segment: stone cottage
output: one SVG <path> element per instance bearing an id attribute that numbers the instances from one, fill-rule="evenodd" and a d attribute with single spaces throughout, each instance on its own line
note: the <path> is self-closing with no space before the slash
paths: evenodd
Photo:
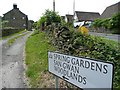
<path id="1" fill-rule="evenodd" d="M 101 18 L 104 18 L 102 19 L 106 18 L 110 18 L 117 13 L 120 12 L 120 2 L 119 1 L 118 3 L 111 5 L 106 8 L 101 15 Z"/>
<path id="2" fill-rule="evenodd" d="M 13 4 L 13 9 L 4 14 L 3 15 L 3 20 L 4 20 L 8 21 L 7 26 L 7 27 L 11 27 L 15 29 L 28 29 L 28 16 L 19 10 L 19 7 L 18 9 L 16 4 Z"/>

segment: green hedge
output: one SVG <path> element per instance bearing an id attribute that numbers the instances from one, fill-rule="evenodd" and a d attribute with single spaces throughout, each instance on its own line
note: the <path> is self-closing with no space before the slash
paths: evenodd
<path id="1" fill-rule="evenodd" d="M 6 36 L 16 33 L 23 30 L 18 29 L 9 28 L 7 28 L 9 29 L 2 29 L 2 37 L 5 36 Z"/>
<path id="2" fill-rule="evenodd" d="M 116 88 L 120 88 L 120 47 L 119 43 L 115 42 L 116 41 L 108 40 L 106 39 L 101 37 L 91 36 L 92 35 L 85 36 L 79 32 L 75 31 L 72 31 L 68 29 L 70 28 L 59 26 L 51 25 L 49 26 L 48 26 L 46 30 L 47 36 L 49 36 L 49 38 L 52 44 L 56 47 L 57 47 L 57 48 L 59 52 L 68 54 L 78 56 L 89 57 L 95 59 L 102 60 L 106 61 L 111 62 L 113 63 L 115 67 L 114 68 L 114 76 L 113 87 Z"/>

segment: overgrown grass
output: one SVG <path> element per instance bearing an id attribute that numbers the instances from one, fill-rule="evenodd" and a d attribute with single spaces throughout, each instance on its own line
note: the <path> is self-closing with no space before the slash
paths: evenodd
<path id="1" fill-rule="evenodd" d="M 32 87 L 37 87 L 37 85 L 39 81 L 40 77 L 41 79 L 41 74 L 42 72 L 46 72 L 48 69 L 48 62 L 47 58 L 48 60 L 47 56 L 48 50 L 52 51 L 50 50 L 54 51 L 56 49 L 51 45 L 50 45 L 47 37 L 46 37 L 44 32 L 40 32 L 40 33 L 37 31 L 35 31 L 28 39 L 26 43 L 26 49 L 25 47 L 26 54 L 26 58 L 25 62 L 26 60 L 27 69 L 26 74 L 30 81 L 31 88 Z"/>
<path id="2" fill-rule="evenodd" d="M 28 35 L 28 32 L 24 34 L 21 34 L 24 32 L 19 32 L 21 33 L 17 36 L 9 40 L 8 41 L 7 43 L 10 47 L 16 40 L 17 39 L 21 37 L 26 35 L 27 33 Z"/>

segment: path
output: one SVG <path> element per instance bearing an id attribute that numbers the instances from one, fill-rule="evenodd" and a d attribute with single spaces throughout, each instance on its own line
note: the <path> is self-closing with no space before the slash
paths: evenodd
<path id="1" fill-rule="evenodd" d="M 120 42 L 120 35 L 116 34 L 112 34 L 100 33 L 93 32 L 89 32 L 89 34 L 97 36 L 101 36 L 106 38 L 112 40 L 119 42 Z"/>
<path id="2" fill-rule="evenodd" d="M 28 37 L 33 32 L 31 31 L 30 33 L 17 39 L 13 45 L 9 47 L 5 44 L 7 43 L 2 43 L 2 46 L 0 46 L 0 50 L 1 48 L 2 50 L 0 53 L 0 60 L 1 58 L 0 63 L 0 81 L 3 81 L 1 82 L 0 83 L 0 89 L 3 88 L 26 88 L 27 86 L 27 85 L 24 79 L 24 69 L 25 71 L 24 67 L 23 62 L 24 64 L 24 51 L 25 43 Z"/>

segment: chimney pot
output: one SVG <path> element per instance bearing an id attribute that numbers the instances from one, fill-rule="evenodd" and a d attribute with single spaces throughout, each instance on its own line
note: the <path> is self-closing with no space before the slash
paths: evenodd
<path id="1" fill-rule="evenodd" d="M 17 9 L 17 4 L 13 4 L 13 9 Z"/>

